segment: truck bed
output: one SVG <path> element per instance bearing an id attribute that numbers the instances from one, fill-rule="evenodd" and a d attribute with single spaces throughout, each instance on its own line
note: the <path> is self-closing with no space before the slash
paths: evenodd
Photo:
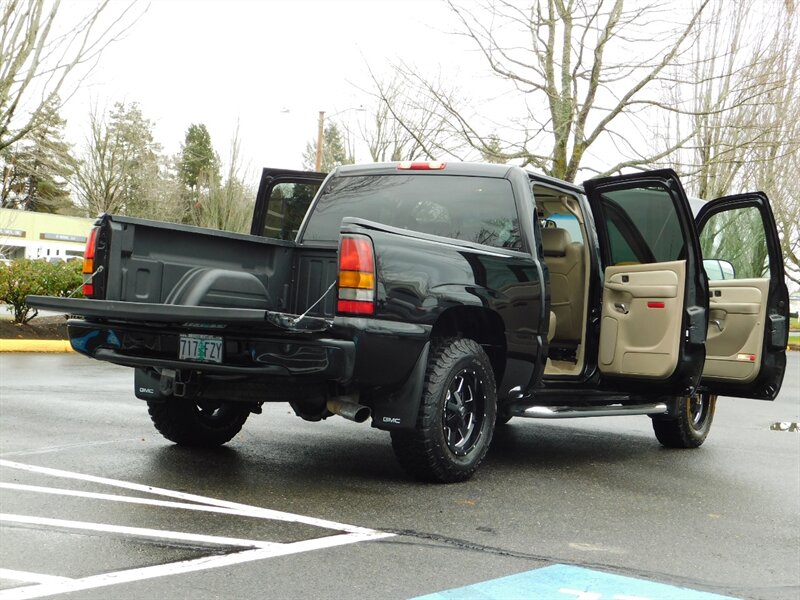
<path id="1" fill-rule="evenodd" d="M 104 300 L 160 305 L 200 306 L 266 310 L 292 314 L 302 314 L 322 296 L 336 277 L 336 246 L 306 248 L 291 242 L 183 225 L 179 225 L 119 216 L 106 216 L 104 229 L 108 236 L 103 245 L 98 247 L 98 263 L 106 267 L 99 275 L 104 281 Z M 310 311 L 309 315 L 332 317 L 334 308 L 333 298 L 330 294 Z"/>

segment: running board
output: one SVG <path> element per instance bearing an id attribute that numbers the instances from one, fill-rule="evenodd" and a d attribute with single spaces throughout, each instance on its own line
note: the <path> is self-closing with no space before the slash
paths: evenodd
<path id="1" fill-rule="evenodd" d="M 552 419 L 610 416 L 638 415 L 661 414 L 666 413 L 668 409 L 666 403 L 656 403 L 652 404 L 623 405 L 585 406 L 511 406 L 511 415 L 518 417 Z"/>

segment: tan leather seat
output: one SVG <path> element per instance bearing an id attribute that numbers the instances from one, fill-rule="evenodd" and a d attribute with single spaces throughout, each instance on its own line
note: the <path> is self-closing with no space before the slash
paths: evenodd
<path id="1" fill-rule="evenodd" d="M 560 228 L 544 228 L 542 234 L 544 259 L 550 272 L 551 294 L 551 311 L 556 315 L 556 329 L 553 342 L 581 342 L 584 306 L 584 285 L 585 269 L 583 255 L 583 244 L 572 241 L 568 231 Z"/>

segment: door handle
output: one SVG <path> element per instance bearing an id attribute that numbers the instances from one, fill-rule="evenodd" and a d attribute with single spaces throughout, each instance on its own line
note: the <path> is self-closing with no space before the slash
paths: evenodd
<path id="1" fill-rule="evenodd" d="M 629 313 L 629 309 L 627 305 L 623 303 L 614 303 L 614 308 L 619 312 L 623 314 L 627 314 Z"/>
<path id="2" fill-rule="evenodd" d="M 710 323 L 716 326 L 721 333 L 723 330 L 723 328 L 721 322 L 718 320 L 711 320 Z"/>

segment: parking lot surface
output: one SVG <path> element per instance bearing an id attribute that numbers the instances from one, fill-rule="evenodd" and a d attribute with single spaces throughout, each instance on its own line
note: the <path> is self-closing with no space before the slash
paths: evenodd
<path id="1" fill-rule="evenodd" d="M 796 600 L 800 595 L 800 437 L 791 424 L 800 421 L 799 353 L 791 353 L 783 391 L 774 403 L 722 398 L 708 442 L 696 451 L 666 450 L 657 445 L 647 417 L 604 418 L 550 422 L 516 419 L 497 432 L 492 451 L 474 479 L 459 485 L 423 485 L 408 479 L 395 462 L 386 434 L 336 417 L 322 423 L 303 423 L 285 405 L 265 405 L 264 415 L 253 415 L 240 435 L 222 449 L 194 452 L 170 444 L 152 429 L 144 403 L 133 397 L 131 371 L 72 355 L 0 354 L 0 599 L 46 597 L 73 598 L 365 598 L 548 597 L 583 600 L 734 597 Z"/>

